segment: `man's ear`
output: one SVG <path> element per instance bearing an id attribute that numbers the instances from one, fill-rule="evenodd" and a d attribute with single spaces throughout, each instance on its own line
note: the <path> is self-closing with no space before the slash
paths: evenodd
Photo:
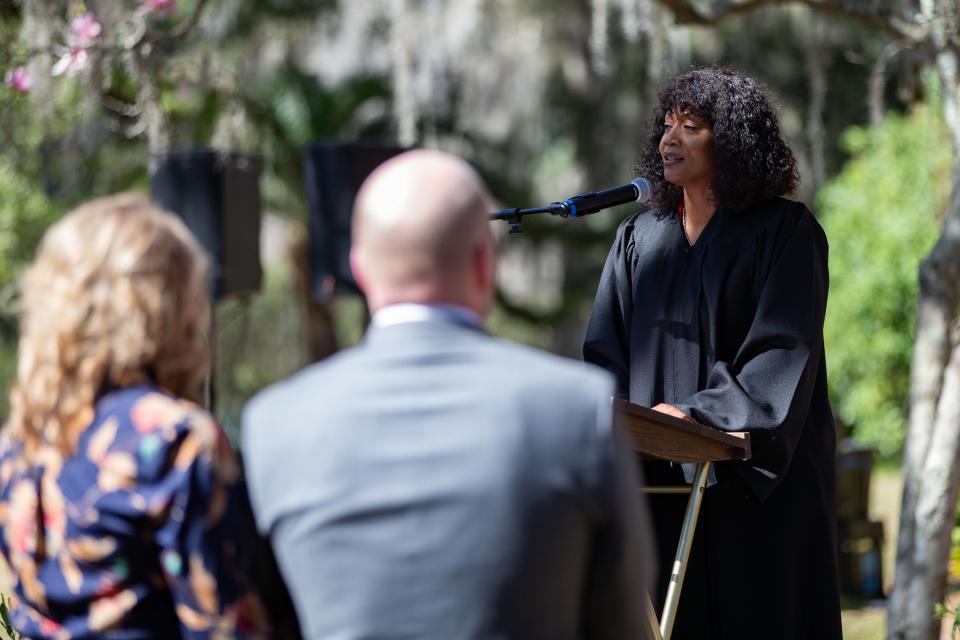
<path id="1" fill-rule="evenodd" d="M 349 252 L 349 264 L 351 272 L 356 283 L 361 291 L 366 292 L 366 276 L 364 268 L 364 263 L 361 250 L 352 245 Z"/>
<path id="2" fill-rule="evenodd" d="M 488 292 L 492 292 L 495 286 L 496 272 L 496 251 L 492 238 L 487 237 L 484 242 L 477 244 L 474 248 L 474 273 L 475 281 L 482 291 Z"/>

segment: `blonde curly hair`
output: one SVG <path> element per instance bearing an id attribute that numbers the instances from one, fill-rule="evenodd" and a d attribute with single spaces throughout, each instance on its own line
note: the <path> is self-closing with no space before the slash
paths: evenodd
<path id="1" fill-rule="evenodd" d="M 199 400 L 210 363 L 208 339 L 210 317 L 207 258 L 196 240 L 179 218 L 156 207 L 143 194 L 125 193 L 93 200 L 70 212 L 47 231 L 22 283 L 20 334 L 17 376 L 10 395 L 9 436 L 24 443 L 27 456 L 50 446 L 65 456 L 74 452 L 79 435 L 93 419 L 95 400 L 107 389 L 152 382 L 178 396 Z"/>

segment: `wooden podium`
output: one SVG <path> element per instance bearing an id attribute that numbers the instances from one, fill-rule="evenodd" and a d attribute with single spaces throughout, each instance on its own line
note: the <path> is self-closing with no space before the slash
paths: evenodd
<path id="1" fill-rule="evenodd" d="M 696 467 L 692 484 L 678 487 L 643 487 L 645 493 L 673 493 L 690 494 L 676 554 L 671 573 L 661 619 L 658 627 L 656 614 L 649 596 L 646 601 L 650 626 L 648 633 L 655 640 L 670 640 L 687 564 L 703 496 L 712 463 L 717 461 L 746 460 L 751 457 L 750 436 L 744 432 L 727 432 L 670 416 L 617 398 L 612 399 L 616 419 L 631 433 L 634 450 L 643 457 L 680 463 L 695 463 Z"/>

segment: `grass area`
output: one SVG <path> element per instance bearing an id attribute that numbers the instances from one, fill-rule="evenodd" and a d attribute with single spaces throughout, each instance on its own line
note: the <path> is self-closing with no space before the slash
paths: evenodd
<path id="1" fill-rule="evenodd" d="M 857 609 L 846 609 L 842 611 L 843 636 L 845 640 L 880 640 L 884 639 L 886 616 L 885 609 L 878 607 L 869 607 Z"/>
<path id="2" fill-rule="evenodd" d="M 902 484 L 902 476 L 899 468 L 881 464 L 874 471 L 871 478 L 869 515 L 871 519 L 883 521 L 885 538 L 882 559 L 885 593 L 890 594 L 893 581 Z M 885 601 L 865 603 L 845 603 L 842 613 L 843 633 L 845 640 L 880 640 L 885 637 L 886 623 Z M 941 640 L 951 639 L 950 629 L 953 621 L 951 617 L 946 617 L 941 628 Z M 960 601 L 960 591 L 956 591 L 957 585 L 954 585 L 954 591 L 948 598 L 947 604 L 954 606 Z"/>

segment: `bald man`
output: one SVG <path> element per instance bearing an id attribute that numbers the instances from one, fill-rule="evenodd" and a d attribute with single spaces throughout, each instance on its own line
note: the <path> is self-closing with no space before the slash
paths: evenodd
<path id="1" fill-rule="evenodd" d="M 360 188 L 355 205 L 351 267 L 374 315 L 363 343 L 258 394 L 244 413 L 243 443 L 252 500 L 259 529 L 269 536 L 292 595 L 304 637 L 330 640 L 515 638 L 519 639 L 642 638 L 645 582 L 648 572 L 645 511 L 640 508 L 632 458 L 611 417 L 612 380 L 601 370 L 491 338 L 481 328 L 494 296 L 494 248 L 486 212 L 491 208 L 487 191 L 474 170 L 458 158 L 436 151 L 411 151 L 380 165 Z"/>

